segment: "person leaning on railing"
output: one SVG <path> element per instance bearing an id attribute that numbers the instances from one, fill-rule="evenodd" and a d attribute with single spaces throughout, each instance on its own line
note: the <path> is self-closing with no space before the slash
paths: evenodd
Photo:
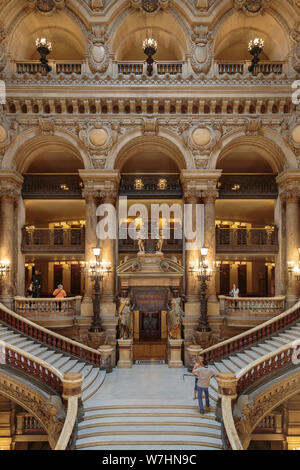
<path id="1" fill-rule="evenodd" d="M 61 284 L 60 284 L 56 287 L 58 288 L 54 290 L 53 295 L 56 299 L 64 299 L 67 295 L 66 291 L 63 289 L 63 285 Z M 60 312 L 61 310 L 61 302 L 57 302 L 56 305 L 56 307 L 57 305 Z"/>
<path id="2" fill-rule="evenodd" d="M 233 286 L 232 290 L 231 290 L 229 295 L 234 298 L 239 298 L 239 291 L 238 286 L 237 288 L 235 284 L 233 284 Z M 235 309 L 237 309 L 237 301 L 235 301 L 234 304 L 235 305 Z"/>

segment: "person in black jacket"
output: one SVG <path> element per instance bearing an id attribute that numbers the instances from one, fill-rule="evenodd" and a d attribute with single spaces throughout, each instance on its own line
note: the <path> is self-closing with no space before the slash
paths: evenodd
<path id="1" fill-rule="evenodd" d="M 32 278 L 33 286 L 33 298 L 37 298 L 40 297 L 40 291 L 42 283 L 42 279 L 40 271 L 36 270 Z"/>

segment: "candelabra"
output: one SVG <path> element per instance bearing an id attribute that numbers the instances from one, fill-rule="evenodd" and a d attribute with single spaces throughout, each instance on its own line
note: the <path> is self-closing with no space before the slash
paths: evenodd
<path id="1" fill-rule="evenodd" d="M 158 46 L 157 41 L 151 38 L 148 38 L 143 41 L 143 50 L 144 52 L 147 56 L 148 57 L 146 61 L 148 65 L 147 67 L 147 71 L 150 76 L 152 75 L 153 71 L 153 65 L 154 61 L 152 57 L 156 52 Z"/>
<path id="2" fill-rule="evenodd" d="M 211 280 L 212 276 L 217 270 L 219 267 L 219 262 L 216 262 L 214 269 L 209 268 L 207 257 L 208 249 L 206 248 L 201 248 L 200 255 L 200 260 L 190 264 L 189 271 L 197 275 L 200 286 L 200 309 L 201 313 L 200 326 L 199 330 L 203 332 L 208 332 L 212 329 L 209 327 L 207 313 L 207 298 L 206 294 L 207 288 L 207 283 Z"/>
<path id="3" fill-rule="evenodd" d="M 251 72 L 255 75 L 256 68 L 258 63 L 259 63 L 259 56 L 263 50 L 264 46 L 264 40 L 260 38 L 254 38 L 256 39 L 250 41 L 248 45 L 248 49 L 251 55 L 253 55 L 252 64 L 251 64 L 248 69 L 250 73 Z"/>
<path id="4" fill-rule="evenodd" d="M 111 272 L 111 268 L 110 263 L 104 261 L 100 261 L 100 248 L 97 247 L 92 249 L 95 257 L 95 262 L 85 263 L 85 268 L 90 278 L 94 283 L 93 313 L 93 318 L 92 325 L 89 331 L 92 332 L 102 332 L 100 313 L 101 291 L 100 284 L 104 276 L 109 274 Z"/>
<path id="5" fill-rule="evenodd" d="M 46 38 L 40 38 L 42 39 L 37 38 L 36 41 L 36 47 L 41 56 L 40 61 L 42 65 L 43 70 L 47 73 L 51 71 L 52 67 L 48 65 L 47 55 L 49 55 L 52 50 L 52 46 L 51 42 L 48 42 Z"/>
<path id="6" fill-rule="evenodd" d="M 294 275 L 297 281 L 300 281 L 300 248 L 298 248 L 299 256 L 299 260 L 297 265 L 294 261 L 289 261 L 288 264 L 288 271 L 290 275 Z"/>
<path id="7" fill-rule="evenodd" d="M 2 279 L 8 275 L 10 271 L 10 265 L 9 261 L 1 261 L 0 264 L 0 279 Z"/>

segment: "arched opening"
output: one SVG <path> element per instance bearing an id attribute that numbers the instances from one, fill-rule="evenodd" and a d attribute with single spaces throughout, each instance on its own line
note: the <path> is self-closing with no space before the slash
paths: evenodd
<path id="1" fill-rule="evenodd" d="M 160 12 L 156 15 L 152 16 L 145 16 L 141 11 L 136 11 L 126 17 L 118 29 L 112 41 L 112 46 L 115 56 L 118 61 L 145 61 L 145 55 L 142 49 L 142 44 L 145 38 L 152 37 L 158 42 L 158 50 L 154 57 L 158 61 L 183 61 L 187 50 L 186 39 L 182 29 L 179 24 L 175 20 L 173 16 L 166 12 Z"/>
<path id="2" fill-rule="evenodd" d="M 22 235 L 22 252 L 25 269 L 24 282 L 26 291 L 28 286 L 35 287 L 34 282 L 40 280 L 41 287 L 33 294 L 43 297 L 51 297 L 58 284 L 63 284 L 65 292 L 71 296 L 83 294 L 83 276 L 80 269 L 80 263 L 84 258 L 85 214 L 85 202 L 82 196 L 82 182 L 77 171 L 84 168 L 84 163 L 78 149 L 62 138 L 54 136 L 47 136 L 28 140 L 17 153 L 16 158 L 17 168 L 22 172 L 24 179 L 22 191 L 23 201 L 22 216 L 20 220 Z"/>
<path id="3" fill-rule="evenodd" d="M 271 15 L 267 14 L 251 17 L 235 12 L 222 24 L 217 33 L 215 43 L 215 60 L 240 61 L 250 60 L 253 58 L 248 51 L 248 42 L 256 37 L 261 37 L 265 43 L 264 49 L 260 56 L 261 60 L 278 61 L 282 61 L 286 60 L 289 51 L 288 44 L 288 38 L 282 27 Z"/>
<path id="4" fill-rule="evenodd" d="M 44 37 L 52 43 L 52 51 L 48 59 L 57 60 L 83 60 L 85 55 L 85 40 L 82 32 L 79 27 L 65 12 L 61 11 L 56 15 L 45 16 L 32 12 L 23 18 L 19 23 L 13 33 L 10 45 L 10 53 L 12 58 L 17 61 L 32 60 L 38 60 L 40 56 L 36 49 L 35 39 Z"/>
<path id="5" fill-rule="evenodd" d="M 276 212 L 277 208 L 277 197 L 276 174 L 282 170 L 282 157 L 274 146 L 271 154 L 271 147 L 259 138 L 251 136 L 237 139 L 227 145 L 220 154 L 215 167 L 223 170 L 219 185 L 220 198 L 216 202 L 216 233 L 219 259 L 222 263 L 220 273 L 219 290 L 220 294 L 228 295 L 230 286 L 229 280 L 237 285 L 240 291 L 240 296 L 255 297 L 275 296 L 275 257 L 278 247 L 278 232 Z M 229 246 L 232 251 L 228 254 Z"/>

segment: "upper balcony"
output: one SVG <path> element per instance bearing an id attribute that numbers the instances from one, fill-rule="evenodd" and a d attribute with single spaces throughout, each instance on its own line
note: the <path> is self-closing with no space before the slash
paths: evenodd
<path id="1" fill-rule="evenodd" d="M 85 251 L 85 228 L 72 228 L 68 229 L 58 228 L 51 229 L 45 228 L 36 228 L 32 229 L 28 227 L 24 227 L 22 230 L 22 246 L 21 244 L 22 253 L 27 254 L 45 253 L 50 254 L 64 253 L 65 254 L 83 254 Z"/>
<path id="2" fill-rule="evenodd" d="M 239 253 L 259 253 L 263 254 L 272 253 L 277 253 L 279 249 L 278 234 L 278 228 L 276 227 L 271 229 L 261 228 L 240 228 L 234 229 L 218 227 L 216 229 L 216 239 L 217 253 L 221 254 L 224 253 L 228 254 Z"/>

